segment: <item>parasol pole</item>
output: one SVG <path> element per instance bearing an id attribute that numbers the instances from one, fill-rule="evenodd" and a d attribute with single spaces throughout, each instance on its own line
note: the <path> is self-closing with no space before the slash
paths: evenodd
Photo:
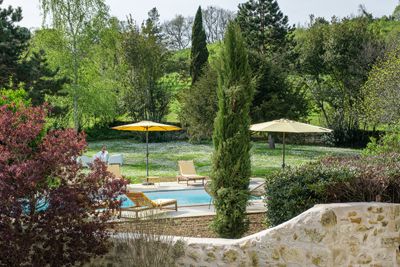
<path id="1" fill-rule="evenodd" d="M 146 173 L 147 181 L 148 183 L 149 169 L 149 163 L 148 159 L 149 161 L 149 156 L 148 141 L 148 136 L 149 130 L 148 132 L 148 127 L 146 127 Z"/>
<path id="2" fill-rule="evenodd" d="M 282 167 L 284 170 L 285 166 L 285 132 L 283 132 L 283 162 Z"/>

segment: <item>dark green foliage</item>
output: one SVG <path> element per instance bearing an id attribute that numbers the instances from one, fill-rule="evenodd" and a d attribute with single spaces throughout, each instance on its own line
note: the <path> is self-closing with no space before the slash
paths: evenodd
<path id="1" fill-rule="evenodd" d="M 145 120 L 161 121 L 163 117 L 167 114 L 170 97 L 170 90 L 159 81 L 165 73 L 165 64 L 169 55 L 164 45 L 160 41 L 155 24 L 153 23 L 153 19 L 149 19 L 145 25 L 139 30 L 136 24 L 132 21 L 129 22 L 128 29 L 124 36 L 123 45 L 125 56 L 124 60 L 128 68 L 128 83 L 122 99 L 125 112 L 129 114 L 134 121 Z"/>
<path id="2" fill-rule="evenodd" d="M 10 6 L 7 8 L 2 9 L 3 0 L 0 0 L 0 87 L 5 87 L 9 85 L 10 77 L 15 76 L 19 64 L 18 62 L 22 54 L 25 50 L 28 44 L 30 37 L 30 33 L 28 29 L 24 27 L 17 26 L 16 24 L 22 20 L 22 12 L 21 8 L 14 9 Z"/>
<path id="3" fill-rule="evenodd" d="M 90 128 L 86 129 L 85 128 L 86 140 L 88 141 L 92 141 L 120 139 L 125 139 L 141 141 L 141 136 L 143 136 L 143 134 L 142 133 L 127 131 L 117 131 L 110 128 L 112 127 L 125 124 L 126 124 L 126 122 L 122 122 L 116 121 L 111 125 L 99 125 L 97 124 Z"/>
<path id="4" fill-rule="evenodd" d="M 182 105 L 180 113 L 180 119 L 189 134 L 190 140 L 195 141 L 206 139 L 210 140 L 212 137 L 215 117 L 218 109 L 217 92 L 218 83 L 216 71 L 210 67 L 207 67 L 204 72 L 204 75 L 192 86 L 183 91 L 180 98 Z"/>
<path id="5" fill-rule="evenodd" d="M 400 203 L 400 154 L 381 154 L 380 156 L 374 157 L 359 157 L 337 158 L 331 157 L 325 158 L 315 163 L 311 163 L 298 168 L 284 170 L 267 177 L 266 190 L 267 222 L 270 226 L 274 226 L 284 222 L 294 217 L 310 208 L 316 204 L 329 203 L 354 202 L 362 202 L 379 201 Z"/>
<path id="6" fill-rule="evenodd" d="M 285 170 L 277 172 L 267 178 L 266 188 L 267 224 L 270 226 L 274 226 L 284 222 L 294 217 L 317 204 L 323 203 L 327 203 L 326 186 L 335 178 L 344 180 L 348 179 L 349 174 L 344 170 L 324 167 L 321 163 L 312 163 L 299 168 Z"/>
<path id="7" fill-rule="evenodd" d="M 204 31 L 203 25 L 202 12 L 201 7 L 199 7 L 196 14 L 192 30 L 192 36 L 191 57 L 191 61 L 190 72 L 192 79 L 192 84 L 194 84 L 200 77 L 203 71 L 203 69 L 207 63 L 209 54 L 207 49 L 206 36 L 205 29 Z"/>
<path id="8" fill-rule="evenodd" d="M 250 135 L 249 131 L 250 121 L 249 113 L 254 91 L 244 38 L 242 37 L 239 26 L 232 22 L 227 28 L 224 40 L 224 44 L 216 64 L 218 75 L 218 112 L 215 122 L 213 138 L 214 146 L 213 163 L 211 176 L 212 180 L 212 193 L 215 197 L 214 202 L 217 213 L 212 226 L 221 237 L 234 238 L 240 237 L 248 228 L 245 213 L 249 194 L 248 189 L 251 172 L 250 155 Z"/>
<path id="9" fill-rule="evenodd" d="M 23 60 L 19 68 L 18 79 L 19 82 L 23 82 L 33 106 L 37 106 L 42 105 L 45 101 L 45 95 L 66 95 L 60 92 L 62 89 L 64 84 L 68 82 L 68 79 L 64 77 L 58 79 L 57 77 L 59 70 L 52 71 L 48 64 L 45 52 L 42 49 L 38 52 L 33 52 L 31 56 L 28 60 Z M 59 110 L 58 106 L 56 110 Z"/>
<path id="10" fill-rule="evenodd" d="M 14 25 L 22 20 L 22 11 L 20 8 L 14 9 L 11 7 L 4 9 L 0 8 L 0 87 L 17 90 L 23 87 L 28 94 L 28 98 L 33 106 L 38 106 L 44 104 L 46 95 L 57 95 L 67 81 L 65 78 L 56 78 L 59 70 L 53 71 L 49 68 L 47 61 L 46 56 L 44 51 L 34 52 L 28 56 L 26 50 L 31 36 L 29 30 L 23 27 Z M 61 109 L 54 106 L 51 115 L 57 114 Z M 3 0 L 0 0 L 0 4 L 2 4 Z"/>
<path id="11" fill-rule="evenodd" d="M 274 64 L 262 55 L 257 53 L 252 53 L 250 57 L 250 64 L 255 71 L 258 79 L 257 80 L 256 91 L 252 105 L 251 114 L 252 122 L 261 122 L 283 118 L 297 119 L 305 117 L 308 112 L 308 103 L 305 96 L 305 91 L 302 87 L 302 84 L 292 83 L 290 81 L 287 70 L 277 64 Z"/>
<path id="12" fill-rule="evenodd" d="M 303 88 L 297 86 L 289 81 L 290 77 L 289 75 L 296 59 L 296 55 L 293 49 L 294 45 L 294 41 L 292 37 L 293 28 L 289 27 L 288 23 L 288 19 L 280 10 L 277 1 L 273 0 L 250 0 L 247 2 L 239 5 L 239 11 L 236 19 L 241 28 L 246 39 L 247 45 L 250 49 L 249 57 L 250 65 L 252 69 L 253 76 L 257 77 L 256 91 L 251 110 L 252 123 L 283 118 L 298 119 L 307 115 L 308 107 Z"/>
<path id="13" fill-rule="evenodd" d="M 276 0 L 250 0 L 245 3 L 239 5 L 239 11 L 236 19 L 240 26 L 246 39 L 249 48 L 253 49 L 261 53 L 273 53 L 283 49 L 287 46 L 288 42 L 287 43 L 288 34 L 291 30 L 288 24 L 288 17 L 282 13 Z"/>

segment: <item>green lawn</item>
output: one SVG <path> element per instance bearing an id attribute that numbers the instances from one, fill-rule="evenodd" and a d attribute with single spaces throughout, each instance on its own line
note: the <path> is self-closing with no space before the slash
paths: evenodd
<path id="1" fill-rule="evenodd" d="M 212 144 L 191 144 L 187 142 L 167 142 L 165 143 L 149 143 L 149 155 L 150 175 L 165 177 L 174 177 L 178 174 L 177 160 L 194 160 L 198 174 L 209 175 L 211 168 L 211 157 L 213 149 Z M 122 174 L 127 177 L 133 182 L 141 182 L 141 178 L 145 177 L 145 152 L 146 148 L 145 143 L 139 143 L 129 140 L 109 140 L 103 141 L 89 142 L 89 147 L 85 155 L 92 156 L 100 150 L 102 145 L 105 144 L 110 154 L 115 154 L 119 153 L 123 154 L 125 164 L 122 168 Z M 322 156 L 329 155 L 350 155 L 359 153 L 359 150 L 340 148 L 313 146 L 291 145 L 286 145 L 286 164 L 292 166 L 297 166 L 317 159 Z M 279 169 L 282 163 L 282 147 L 280 143 L 275 150 L 268 149 L 267 144 L 262 142 L 254 142 L 252 148 L 252 176 L 262 177 L 274 170 Z"/>

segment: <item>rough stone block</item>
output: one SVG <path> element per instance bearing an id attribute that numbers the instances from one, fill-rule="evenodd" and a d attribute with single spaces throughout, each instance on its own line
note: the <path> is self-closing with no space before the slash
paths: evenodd
<path id="1" fill-rule="evenodd" d="M 361 254 L 358 258 L 357 263 L 360 264 L 368 264 L 372 262 L 372 257 L 369 255 L 365 254 Z"/>
<path id="2" fill-rule="evenodd" d="M 361 217 L 358 217 L 354 218 L 350 218 L 350 220 L 352 223 L 359 224 L 361 223 L 362 219 Z"/>
<path id="3" fill-rule="evenodd" d="M 332 210 L 328 210 L 322 213 L 320 223 L 321 221 L 322 226 L 327 227 L 331 227 L 336 225 L 337 223 L 337 217 L 334 211 Z"/>
<path id="4" fill-rule="evenodd" d="M 224 252 L 223 255 L 223 260 L 225 263 L 229 263 L 230 264 L 235 262 L 238 258 L 238 252 L 232 249 L 229 250 Z"/>

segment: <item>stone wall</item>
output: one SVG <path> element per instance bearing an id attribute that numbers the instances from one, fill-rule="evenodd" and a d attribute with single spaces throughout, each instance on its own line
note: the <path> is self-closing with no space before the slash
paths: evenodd
<path id="1" fill-rule="evenodd" d="M 400 240 L 400 204 L 372 203 L 347 203 L 345 204 L 336 204 L 318 205 L 287 222 L 278 226 L 238 240 L 190 238 L 185 239 L 185 254 L 177 260 L 178 266 L 301 266 L 371 266 L 375 267 L 400 266 L 400 254 L 399 250 Z"/>

